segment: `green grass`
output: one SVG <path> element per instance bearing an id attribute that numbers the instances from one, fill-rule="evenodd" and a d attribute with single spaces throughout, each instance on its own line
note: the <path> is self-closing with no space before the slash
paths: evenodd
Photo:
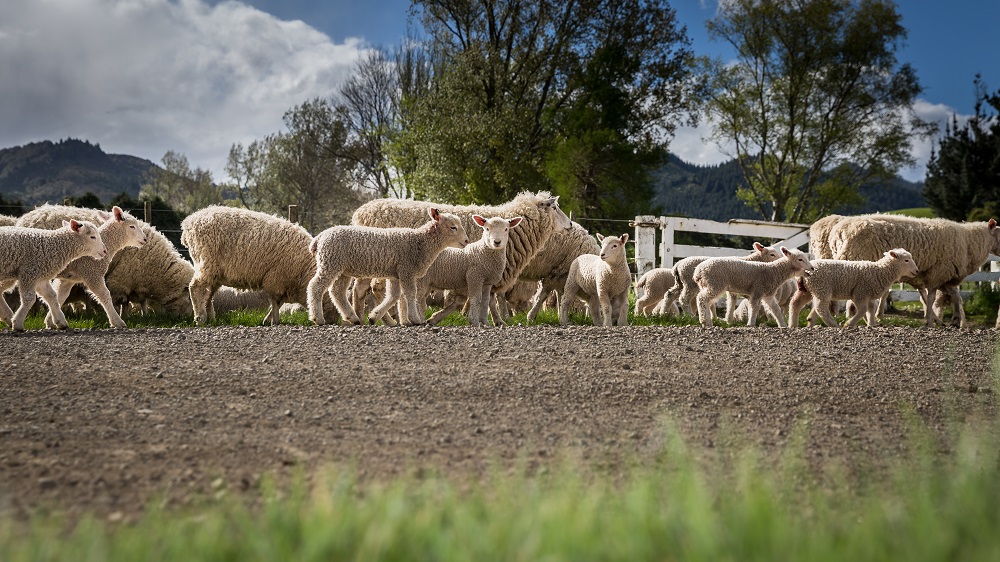
<path id="1" fill-rule="evenodd" d="M 920 208 L 912 208 L 887 211 L 886 214 L 896 214 L 919 218 L 935 218 L 936 216 L 934 212 L 928 207 L 924 207 Z"/>

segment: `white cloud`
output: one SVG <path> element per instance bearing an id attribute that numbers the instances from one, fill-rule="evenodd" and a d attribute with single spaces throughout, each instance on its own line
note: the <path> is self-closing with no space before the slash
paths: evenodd
<path id="1" fill-rule="evenodd" d="M 730 154 L 726 154 L 712 141 L 707 139 L 713 129 L 707 119 L 702 118 L 697 127 L 679 127 L 675 132 L 674 136 L 669 145 L 669 150 L 684 161 L 689 163 L 701 165 L 714 165 L 726 162 L 734 157 Z"/>
<path id="2" fill-rule="evenodd" d="M 940 142 L 947 122 L 956 117 L 960 127 L 972 116 L 957 114 L 956 110 L 944 104 L 935 104 L 919 98 L 914 105 L 914 111 L 917 116 L 929 122 L 937 123 L 939 127 L 939 133 L 933 137 L 911 144 L 911 152 L 916 161 L 916 166 L 901 170 L 900 175 L 909 181 L 923 181 L 926 176 L 926 169 L 932 147 Z"/>
<path id="3" fill-rule="evenodd" d="M 232 142 L 246 142 L 280 130 L 284 111 L 311 98 L 331 94 L 347 76 L 362 47 L 357 39 L 334 45 L 326 35 L 300 21 L 283 21 L 239 2 L 231 1 L 211 6 L 199 0 L 0 0 L 0 91 L 0 147 L 71 137 L 98 142 L 106 152 L 133 154 L 158 162 L 168 149 L 184 153 L 193 165 L 213 170 L 216 180 L 224 180 L 223 167 Z"/>

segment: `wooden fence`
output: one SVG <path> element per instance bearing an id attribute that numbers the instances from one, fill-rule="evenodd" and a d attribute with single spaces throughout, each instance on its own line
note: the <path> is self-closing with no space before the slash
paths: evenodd
<path id="1" fill-rule="evenodd" d="M 693 218 L 642 215 L 635 218 L 635 264 L 638 277 L 656 267 L 670 268 L 677 261 L 688 256 L 702 256 L 721 257 L 746 255 L 750 248 L 739 248 L 699 246 L 675 243 L 675 232 L 689 232 L 751 237 L 757 240 L 772 240 L 772 244 L 807 250 L 809 239 L 809 225 L 748 220 L 732 220 L 724 222 Z M 967 282 L 1000 282 L 1000 256 L 989 255 L 990 271 L 975 272 L 964 280 Z M 917 291 L 905 290 L 901 287 L 891 293 L 891 301 L 908 301 L 919 300 Z M 657 233 L 661 239 L 657 244 Z"/>

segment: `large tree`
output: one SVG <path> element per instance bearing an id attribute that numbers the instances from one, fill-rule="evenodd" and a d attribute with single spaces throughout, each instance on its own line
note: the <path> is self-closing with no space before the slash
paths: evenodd
<path id="1" fill-rule="evenodd" d="M 910 150 L 912 140 L 933 134 L 934 126 L 916 116 L 912 107 L 921 88 L 912 66 L 898 62 L 896 54 L 907 34 L 894 3 L 887 0 L 732 0 L 721 4 L 717 16 L 707 24 L 711 36 L 731 44 L 738 54 L 734 64 L 718 68 L 717 93 L 708 105 L 714 126 L 713 138 L 723 150 L 734 151 L 743 171 L 745 183 L 737 194 L 753 209 L 769 220 L 807 222 L 859 197 L 857 188 L 869 180 L 890 176 L 913 160 Z"/>
<path id="2" fill-rule="evenodd" d="M 171 150 L 162 157 L 163 168 L 155 167 L 147 174 L 145 182 L 140 188 L 140 200 L 150 200 L 161 199 L 170 206 L 183 214 L 187 214 L 209 205 L 221 203 L 223 199 L 221 190 L 214 182 L 210 171 L 199 167 L 192 169 L 187 158 L 184 154 Z"/>
<path id="3" fill-rule="evenodd" d="M 666 0 L 417 0 L 427 38 L 427 87 L 413 89 L 419 95 L 404 97 L 402 107 L 408 123 L 394 145 L 394 154 L 405 154 L 404 178 L 417 196 L 451 201 L 495 203 L 512 198 L 518 191 L 556 187 L 579 199 L 582 208 L 608 210 L 631 186 L 644 187 L 633 179 L 646 173 L 642 166 L 653 161 L 677 125 L 688 121 L 699 82 L 692 77 L 693 57 L 685 34 Z"/>
<path id="4" fill-rule="evenodd" d="M 974 115 L 960 127 L 956 115 L 947 127 L 938 149 L 932 153 L 928 166 L 924 192 L 925 199 L 938 216 L 960 221 L 980 218 L 980 216 L 1000 211 L 1000 116 L 1000 89 L 990 95 L 980 75 L 976 75 L 974 89 L 976 98 Z M 991 112 L 985 106 L 992 108 Z"/>

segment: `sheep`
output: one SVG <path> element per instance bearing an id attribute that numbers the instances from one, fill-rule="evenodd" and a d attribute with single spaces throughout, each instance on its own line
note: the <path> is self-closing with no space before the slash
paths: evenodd
<path id="1" fill-rule="evenodd" d="M 232 287 L 223 285 L 219 287 L 212 298 L 212 306 L 216 315 L 227 312 L 238 310 L 267 310 L 271 307 L 270 297 L 264 291 L 244 290 L 236 289 Z"/>
<path id="2" fill-rule="evenodd" d="M 629 237 L 627 233 L 619 237 L 596 235 L 602 245 L 600 255 L 584 254 L 575 258 L 570 267 L 562 297 L 559 302 L 559 320 L 562 325 L 568 324 L 568 308 L 580 289 L 588 296 L 589 306 L 594 325 L 602 324 L 606 327 L 610 327 L 617 321 L 618 326 L 627 325 L 627 302 L 632 279 L 626 257 L 625 246 Z"/>
<path id="3" fill-rule="evenodd" d="M 305 228 L 274 215 L 239 208 L 222 206 L 210 206 L 193 213 L 182 221 L 181 243 L 188 247 L 194 264 L 194 272 L 189 284 L 191 302 L 195 322 L 201 324 L 215 317 L 213 296 L 223 284 L 237 289 L 258 290 L 268 294 L 270 306 L 262 323 L 273 325 L 280 324 L 280 309 L 284 302 L 307 304 L 307 285 L 315 273 L 315 259 L 308 249 L 313 239 Z M 326 302 L 327 311 L 333 313 L 332 305 Z"/>
<path id="4" fill-rule="evenodd" d="M 17 222 L 18 217 L 0 214 L 0 227 L 7 226 L 15 226 Z"/>
<path id="5" fill-rule="evenodd" d="M 507 264 L 500 282 L 492 288 L 497 295 L 506 293 L 517 281 L 521 273 L 534 256 L 545 246 L 555 231 L 572 229 L 572 223 L 559 207 L 558 198 L 546 192 L 533 193 L 522 192 L 509 202 L 498 206 L 456 206 L 417 201 L 386 198 L 373 200 L 359 207 L 353 214 L 352 225 L 378 227 L 418 227 L 425 222 L 428 208 L 434 207 L 443 213 L 447 212 L 459 216 L 466 231 L 473 232 L 478 228 L 472 218 L 472 214 L 509 218 L 522 215 L 524 221 L 516 231 L 512 231 L 507 248 Z"/>
<path id="6" fill-rule="evenodd" d="M 804 272 L 812 271 L 812 266 L 806 253 L 781 246 L 780 251 L 783 257 L 771 262 L 755 262 L 740 258 L 709 258 L 696 267 L 693 277 L 700 289 L 697 298 L 700 322 L 703 327 L 709 327 L 713 324 L 710 308 L 725 291 L 748 295 L 750 310 L 747 326 L 756 326 L 759 312 L 756 304 L 762 302 L 776 319 L 781 329 L 786 327 L 782 314 L 775 297 L 776 292 L 785 281 Z"/>
<path id="7" fill-rule="evenodd" d="M 435 207 L 427 207 L 430 220 L 418 228 L 378 228 L 362 226 L 335 226 L 323 231 L 308 246 L 316 261 L 316 273 L 308 284 L 307 297 L 310 320 L 319 325 L 326 323 L 320 304 L 322 293 L 328 289 L 341 317 L 357 325 L 362 322 L 347 301 L 346 292 L 351 276 L 361 278 L 389 278 L 385 298 L 372 312 L 371 318 L 377 319 L 396 302 L 402 290 L 406 303 L 405 314 L 401 313 L 400 322 L 408 324 L 422 324 L 426 321 L 416 305 L 417 283 L 441 252 L 448 247 L 464 248 L 469 242 L 462 220 L 455 214 L 440 212 Z"/>
<path id="8" fill-rule="evenodd" d="M 521 281 L 541 281 L 542 285 L 538 287 L 531 301 L 531 307 L 527 315 L 527 321 L 533 322 L 552 291 L 559 292 L 564 288 L 570 267 L 576 257 L 586 254 L 598 255 L 601 248 L 596 239 L 584 228 L 576 222 L 571 222 L 571 229 L 557 229 L 537 254 L 532 258 L 519 275 Z M 506 302 L 511 299 L 512 286 L 504 295 Z"/>
<path id="9" fill-rule="evenodd" d="M 641 276 L 635 283 L 636 290 L 643 289 L 643 295 L 635 300 L 635 315 L 660 314 L 666 313 L 668 308 L 665 297 L 668 290 L 674 286 L 675 281 L 673 268 L 654 268 Z M 680 313 L 675 301 L 670 308 L 672 314 Z"/>
<path id="10" fill-rule="evenodd" d="M 829 304 L 833 299 L 850 300 L 855 304 L 855 313 L 846 321 L 845 328 L 854 327 L 864 315 L 869 326 L 873 326 L 876 321 L 876 310 L 880 298 L 899 278 L 917 276 L 919 269 L 910 252 L 898 247 L 885 253 L 882 259 L 875 261 L 853 261 L 820 259 L 811 261 L 815 270 L 798 278 L 796 291 L 789 304 L 789 327 L 797 327 L 801 308 L 811 299 L 813 304 L 807 323 L 812 327 L 818 317 L 829 326 L 840 326 L 830 311 Z"/>
<path id="11" fill-rule="evenodd" d="M 88 257 L 79 258 L 68 265 L 57 277 L 53 285 L 60 307 L 66 302 L 74 285 L 82 283 L 93 297 L 102 307 L 111 326 L 115 328 L 125 328 L 126 324 L 114 306 L 112 295 L 105 281 L 106 276 L 114 256 L 126 248 L 143 246 L 147 239 L 142 223 L 116 205 L 110 213 L 102 210 L 90 209 L 68 206 L 44 205 L 25 214 L 18 222 L 20 226 L 36 228 L 46 228 L 57 220 L 86 220 L 101 224 L 98 228 L 107 250 L 107 258 L 100 260 L 95 260 Z M 46 316 L 47 323 L 53 319 L 51 311 Z"/>
<path id="12" fill-rule="evenodd" d="M 536 296 L 544 291 L 547 296 L 548 292 L 544 286 L 542 281 L 530 281 L 521 279 L 504 295 L 504 299 L 507 303 L 509 309 L 512 314 L 523 312 L 530 314 Z"/>
<path id="13" fill-rule="evenodd" d="M 818 259 L 834 259 L 833 252 L 830 246 L 830 234 L 832 230 L 840 221 L 846 217 L 836 214 L 832 214 L 816 220 L 810 227 L 809 234 L 809 250 L 812 257 Z"/>
<path id="14" fill-rule="evenodd" d="M 68 325 L 57 300 L 57 296 L 49 281 L 62 271 L 72 261 L 85 256 L 102 261 L 108 254 L 97 226 L 91 222 L 72 219 L 56 230 L 51 230 L 12 226 L 0 228 L 0 255 L 5 256 L 0 262 L 0 283 L 15 281 L 19 286 L 20 304 L 15 314 L 4 299 L 0 299 L 0 319 L 17 331 L 23 331 L 25 318 L 36 299 L 36 293 L 41 296 L 52 314 L 51 322 L 45 323 L 48 327 L 66 329 Z"/>
<path id="15" fill-rule="evenodd" d="M 894 215 L 864 215 L 842 219 L 832 230 L 830 236 L 831 247 L 836 259 L 877 261 L 887 251 L 897 248 L 906 248 L 920 268 L 917 276 L 902 279 L 919 290 L 924 307 L 925 325 L 932 326 L 941 321 L 931 300 L 936 290 L 949 295 L 961 328 L 967 327 L 959 286 L 963 279 L 979 269 L 987 261 L 988 255 L 1000 253 L 1000 231 L 995 220 L 969 223 L 960 223 L 941 218 L 925 219 Z"/>
<path id="16" fill-rule="evenodd" d="M 506 264 L 506 248 L 510 232 L 522 221 L 521 216 L 508 219 L 500 217 L 486 218 L 474 214 L 474 222 L 483 229 L 483 235 L 479 240 L 460 249 L 446 248 L 438 255 L 425 274 L 418 282 L 417 297 L 422 298 L 431 288 L 449 292 L 449 304 L 431 316 L 428 322 L 433 326 L 453 311 L 467 298 L 469 302 L 468 319 L 471 326 L 486 325 L 493 285 L 500 281 Z"/>
<path id="17" fill-rule="evenodd" d="M 787 310 L 787 306 L 797 287 L 797 283 L 796 279 L 789 279 L 783 283 L 775 293 L 775 298 L 779 306 L 783 310 Z M 741 299 L 734 313 L 734 322 L 747 322 L 750 314 L 749 309 L 750 301 L 747 299 Z M 758 304 L 758 322 L 760 317 L 761 308 Z"/>
<path id="18" fill-rule="evenodd" d="M 667 292 L 665 299 L 665 307 L 670 308 L 675 301 L 679 302 L 681 310 L 690 315 L 696 314 L 695 303 L 698 292 L 698 288 L 693 278 L 696 267 L 706 260 L 711 258 L 704 256 L 690 256 L 682 259 L 673 265 L 674 277 L 674 284 Z M 780 254 L 776 249 L 764 246 L 758 242 L 753 243 L 753 252 L 739 259 L 754 262 L 769 262 L 781 258 Z M 727 299 L 727 305 L 726 322 L 732 322 L 735 311 L 734 300 L 730 295 Z"/>

